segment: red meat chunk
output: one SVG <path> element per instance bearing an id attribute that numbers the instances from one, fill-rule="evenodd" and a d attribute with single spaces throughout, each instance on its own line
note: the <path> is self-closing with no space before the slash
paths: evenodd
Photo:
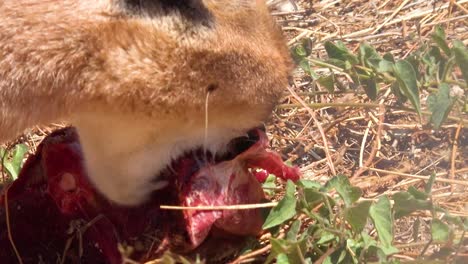
<path id="1" fill-rule="evenodd" d="M 279 155 L 268 150 L 268 140 L 264 132 L 257 130 L 251 132 L 257 142 L 229 158 L 219 159 L 212 158 L 200 151 L 193 151 L 174 161 L 170 168 L 159 175 L 168 179 L 170 183 L 167 188 L 154 193 L 150 200 L 140 206 L 129 208 L 116 205 L 106 199 L 91 184 L 86 172 L 78 136 L 73 128 L 66 128 L 50 134 L 38 148 L 36 153 L 28 158 L 18 178 L 9 188 L 7 198 L 4 190 L 0 197 L 0 257 L 4 263 L 16 263 L 16 257 L 8 237 L 6 221 L 7 217 L 5 204 L 8 204 L 8 215 L 12 237 L 24 263 L 56 262 L 58 257 L 75 262 L 80 259 L 81 263 L 121 263 L 122 258 L 118 249 L 119 242 L 136 248 L 130 257 L 139 261 L 155 258 L 162 252 L 158 245 L 167 242 L 169 248 L 185 252 L 196 250 L 207 238 L 212 230 L 216 229 L 237 236 L 256 235 L 260 233 L 263 220 L 258 209 L 240 210 L 195 210 L 169 211 L 160 209 L 160 205 L 203 206 L 218 206 L 259 203 L 265 198 L 260 184 L 270 172 L 281 178 L 295 180 L 299 178 L 299 169 L 284 165 Z M 159 243 L 147 240 L 148 234 L 159 234 Z M 70 247 L 65 246 L 71 241 Z"/>

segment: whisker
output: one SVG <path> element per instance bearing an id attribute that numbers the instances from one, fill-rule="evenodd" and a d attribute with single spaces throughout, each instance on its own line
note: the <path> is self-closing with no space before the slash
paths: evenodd
<path id="1" fill-rule="evenodd" d="M 204 134 L 203 149 L 205 159 L 207 159 L 207 155 L 208 139 L 208 133 L 209 115 L 208 107 L 209 105 L 209 99 L 210 91 L 207 91 L 205 102 L 205 118 L 204 122 L 205 122 L 204 130 Z"/>

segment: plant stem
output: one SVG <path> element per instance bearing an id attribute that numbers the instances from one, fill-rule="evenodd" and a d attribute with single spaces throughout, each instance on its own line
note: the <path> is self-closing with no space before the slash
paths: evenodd
<path id="1" fill-rule="evenodd" d="M 345 73 L 347 73 L 341 68 L 337 66 L 321 61 L 313 58 L 309 58 L 309 61 L 315 65 L 324 67 L 333 69 L 340 72 Z"/>
<path id="2" fill-rule="evenodd" d="M 333 229 L 325 227 L 323 227 L 323 230 L 338 236 L 341 238 L 345 237 L 347 235 L 342 232 L 338 230 Z"/>

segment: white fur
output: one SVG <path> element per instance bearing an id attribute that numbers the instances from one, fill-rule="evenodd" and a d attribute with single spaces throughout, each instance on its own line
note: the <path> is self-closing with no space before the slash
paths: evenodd
<path id="1" fill-rule="evenodd" d="M 131 205 L 143 202 L 152 191 L 165 187 L 165 183 L 158 181 L 157 177 L 161 170 L 167 167 L 172 161 L 187 151 L 203 146 L 205 138 L 205 131 L 203 122 L 186 122 L 179 120 L 159 120 L 155 122 L 145 119 L 139 119 L 131 116 L 113 115 L 98 115 L 94 114 L 82 115 L 73 122 L 77 127 L 86 160 L 87 168 L 91 179 L 99 190 L 112 200 L 120 204 Z M 223 150 L 228 141 L 234 137 L 241 135 L 243 131 L 233 129 L 229 127 L 210 127 L 208 133 L 207 150 L 213 153 L 217 153 Z M 172 129 L 175 125 L 178 129 Z"/>

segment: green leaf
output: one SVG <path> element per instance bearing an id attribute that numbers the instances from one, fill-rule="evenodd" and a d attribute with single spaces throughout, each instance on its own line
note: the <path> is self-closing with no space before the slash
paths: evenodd
<path id="1" fill-rule="evenodd" d="M 438 219 L 434 218 L 433 220 L 432 218 L 431 228 L 431 232 L 433 241 L 438 242 L 447 242 L 450 237 L 450 230 L 449 226 Z"/>
<path id="2" fill-rule="evenodd" d="M 24 157 L 28 150 L 27 146 L 24 144 L 18 144 L 12 152 L 12 156 L 9 160 L 8 157 L 8 153 L 3 149 L 0 150 L 0 157 L 3 161 L 3 167 L 13 180 L 17 179 L 17 178 L 22 166 Z"/>
<path id="3" fill-rule="evenodd" d="M 367 249 L 372 246 L 377 246 L 377 242 L 370 236 L 366 233 L 365 232 L 361 232 L 361 236 L 363 240 L 364 244 L 364 248 Z"/>
<path id="4" fill-rule="evenodd" d="M 342 48 L 332 42 L 328 41 L 324 43 L 324 46 L 326 50 L 327 54 L 330 59 L 335 59 L 343 61 L 347 60 L 346 59 L 346 54 L 348 54 L 350 52 L 346 49 L 348 48 Z"/>
<path id="5" fill-rule="evenodd" d="M 342 246 L 338 248 L 324 260 L 323 264 L 347 264 L 354 263 L 352 256 L 349 253 L 346 249 L 346 246 Z"/>
<path id="6" fill-rule="evenodd" d="M 305 48 L 301 45 L 297 45 L 295 48 L 295 54 L 296 54 L 300 57 L 305 57 L 307 56 L 307 52 Z"/>
<path id="7" fill-rule="evenodd" d="M 455 60 L 456 64 L 460 67 L 462 74 L 463 77 L 466 83 L 468 83 L 468 51 L 461 41 L 454 41 L 453 44 L 453 52 L 455 56 Z"/>
<path id="8" fill-rule="evenodd" d="M 294 242 L 278 239 L 270 238 L 270 242 L 272 247 L 271 252 L 266 262 L 267 263 L 271 262 L 276 256 L 277 260 L 282 254 L 287 257 L 281 257 L 283 261 L 290 261 L 288 263 L 301 263 L 302 256 L 306 252 L 307 248 L 307 241 L 305 240 Z"/>
<path id="9" fill-rule="evenodd" d="M 8 158 L 8 154 L 5 149 L 1 148 L 0 149 L 0 156 L 1 170 L 11 177 L 13 178 L 11 171 L 13 171 L 11 164 L 11 163 Z"/>
<path id="10" fill-rule="evenodd" d="M 306 56 L 306 50 L 302 46 L 298 44 L 290 49 L 291 56 L 296 64 L 299 64 Z"/>
<path id="11" fill-rule="evenodd" d="M 265 181 L 262 185 L 262 187 L 264 190 L 265 194 L 269 195 L 273 195 L 275 191 L 274 190 L 276 187 L 276 176 L 272 174 L 269 174 Z"/>
<path id="12" fill-rule="evenodd" d="M 300 220 L 295 220 L 297 221 L 294 221 L 290 228 L 287 234 L 286 239 L 289 241 L 297 241 L 297 237 L 299 233 L 301 225 L 302 224 Z"/>
<path id="13" fill-rule="evenodd" d="M 390 53 L 388 52 L 383 55 L 383 59 L 388 61 L 394 63 L 396 62 L 393 55 Z"/>
<path id="14" fill-rule="evenodd" d="M 443 28 L 439 26 L 436 26 L 434 33 L 431 36 L 432 40 L 438 45 L 440 49 L 442 49 L 447 56 L 451 56 L 451 51 L 446 41 L 446 36 Z"/>
<path id="15" fill-rule="evenodd" d="M 324 201 L 324 194 L 320 192 L 313 189 L 304 189 L 304 196 L 309 208 L 312 208 L 316 206 Z"/>
<path id="16" fill-rule="evenodd" d="M 326 231 L 321 231 L 319 240 L 315 242 L 318 245 L 322 245 L 327 244 L 331 242 L 336 240 L 336 238 L 337 238 L 335 234 L 330 233 Z"/>
<path id="17" fill-rule="evenodd" d="M 392 244 L 393 238 L 393 220 L 390 202 L 387 196 L 381 196 L 377 202 L 371 206 L 369 212 L 371 217 L 373 221 L 379 237 L 381 243 L 386 252 L 390 252 L 393 248 Z"/>
<path id="18" fill-rule="evenodd" d="M 380 73 L 389 72 L 393 72 L 394 68 L 394 63 L 385 59 L 384 59 L 379 62 L 379 64 L 377 70 Z"/>
<path id="19" fill-rule="evenodd" d="M 462 217 L 458 216 L 451 215 L 449 211 L 443 208 L 442 208 L 435 206 L 435 210 L 438 212 L 442 212 L 443 214 L 442 220 L 446 221 L 448 223 L 456 225 L 460 228 L 463 229 L 463 227 L 464 229 Z M 467 229 L 466 231 L 468 231 Z"/>
<path id="20" fill-rule="evenodd" d="M 406 58 L 406 59 L 412 66 L 415 71 L 417 80 L 419 80 L 421 79 L 421 75 L 419 69 L 420 69 L 421 59 L 421 58 L 415 55 L 411 55 Z"/>
<path id="21" fill-rule="evenodd" d="M 324 45 L 329 58 L 339 60 L 344 62 L 348 62 L 352 65 L 360 63 L 359 62 L 358 58 L 350 52 L 344 44 L 343 42 L 339 41 L 335 44 L 329 41 L 326 41 Z"/>
<path id="22" fill-rule="evenodd" d="M 338 193 L 345 203 L 346 206 L 348 207 L 355 202 L 361 197 L 362 193 L 361 189 L 360 188 L 351 186 L 349 180 L 346 176 L 342 175 L 337 175 L 328 181 L 326 185 L 329 188 L 335 188 Z"/>
<path id="23" fill-rule="evenodd" d="M 276 259 L 276 263 L 279 264 L 288 264 L 290 263 L 287 255 L 283 253 L 282 253 L 278 255 Z"/>
<path id="24" fill-rule="evenodd" d="M 8 154 L 5 149 L 0 147 L 0 161 L 1 169 L 7 173 L 9 173 L 8 170 L 5 165 L 8 163 L 9 163 L 8 158 Z"/>
<path id="25" fill-rule="evenodd" d="M 3 166 L 8 175 L 13 179 L 16 179 L 17 178 L 17 174 L 14 168 L 12 163 L 9 161 L 5 161 L 7 162 L 4 162 Z"/>
<path id="26" fill-rule="evenodd" d="M 303 58 L 299 63 L 299 66 L 303 69 L 305 73 L 309 74 L 315 80 L 319 78 L 319 75 L 311 68 L 309 60 L 307 58 Z"/>
<path id="27" fill-rule="evenodd" d="M 334 92 L 334 88 L 335 78 L 333 72 L 330 75 L 324 76 L 319 77 L 317 81 L 323 86 L 326 88 L 329 93 L 333 93 Z"/>
<path id="28" fill-rule="evenodd" d="M 393 82 L 391 86 L 391 90 L 396 97 L 398 98 L 398 102 L 401 103 L 403 103 L 407 101 L 407 97 L 401 92 L 399 83 L 397 82 Z"/>
<path id="29" fill-rule="evenodd" d="M 362 249 L 364 245 L 364 244 L 361 240 L 357 241 L 354 239 L 348 238 L 346 241 L 347 249 L 353 259 L 353 263 L 357 263 L 359 262 L 357 258 L 358 254 Z"/>
<path id="30" fill-rule="evenodd" d="M 328 206 L 327 207 L 325 203 L 324 206 L 321 206 L 318 211 L 319 215 L 324 219 L 324 222 L 328 223 L 332 222 L 331 221 L 330 217 L 332 216 L 331 212 Z M 327 196 L 324 195 L 324 203 L 326 198 L 329 201 L 333 201 L 333 199 L 331 197 Z M 331 206 L 331 210 L 333 210 L 333 203 L 330 202 Z"/>
<path id="31" fill-rule="evenodd" d="M 433 46 L 426 55 L 427 57 L 428 55 L 430 59 L 433 64 L 434 65 L 430 65 L 434 68 L 429 71 L 432 71 L 438 75 L 439 79 L 443 79 L 444 75 L 443 77 L 444 71 L 446 66 L 447 68 L 447 59 L 443 56 L 438 47 Z M 433 77 L 436 78 L 436 76 Z"/>
<path id="32" fill-rule="evenodd" d="M 305 189 L 309 189 L 318 190 L 322 187 L 320 183 L 316 181 L 303 179 L 300 179 L 296 184 L 296 185 L 301 187 Z"/>
<path id="33" fill-rule="evenodd" d="M 362 82 L 364 89 L 368 97 L 372 100 L 376 100 L 377 98 L 378 90 L 377 81 L 375 77 L 371 77 L 371 78 L 366 80 Z"/>
<path id="34" fill-rule="evenodd" d="M 303 210 L 305 214 L 309 217 L 314 220 L 319 221 L 326 224 L 330 223 L 330 220 L 327 218 L 329 214 L 327 210 L 327 213 L 323 214 L 320 210 L 320 209 L 325 208 L 322 206 L 319 210 L 319 214 L 305 209 Z M 325 216 L 323 216 L 324 214 Z"/>
<path id="35" fill-rule="evenodd" d="M 373 47 L 366 43 L 362 43 L 359 47 L 359 55 L 361 62 L 362 65 L 366 67 L 370 67 L 375 69 L 379 69 L 379 65 L 382 60 L 382 58 Z"/>
<path id="36" fill-rule="evenodd" d="M 336 59 L 331 58 L 326 60 L 326 63 L 336 66 L 340 68 L 345 69 L 348 67 L 345 62 L 346 61 L 343 61 Z"/>
<path id="37" fill-rule="evenodd" d="M 13 153 L 12 162 L 13 167 L 15 171 L 16 177 L 12 177 L 15 179 L 16 179 L 22 167 L 24 158 L 28 150 L 28 147 L 24 144 L 17 144 Z"/>
<path id="38" fill-rule="evenodd" d="M 310 239 L 310 237 L 314 236 L 315 232 L 319 230 L 319 227 L 315 225 L 310 225 L 305 229 L 307 230 L 303 230 L 300 235 L 300 239 L 298 240 Z"/>
<path id="39" fill-rule="evenodd" d="M 0 163 L 2 160 L 6 160 L 7 157 L 5 157 L 6 152 L 5 149 L 0 147 Z"/>
<path id="40" fill-rule="evenodd" d="M 416 75 L 415 71 L 410 63 L 404 60 L 395 63 L 395 74 L 401 89 L 405 95 L 411 102 L 415 108 L 416 112 L 421 116 L 421 112 L 419 94 L 419 90 L 417 84 Z"/>
<path id="41" fill-rule="evenodd" d="M 270 238 L 271 250 L 270 254 L 265 262 L 266 263 L 270 263 L 281 254 L 285 254 L 287 249 L 287 246 L 288 242 L 284 240 L 274 238 Z"/>
<path id="42" fill-rule="evenodd" d="M 288 180 L 286 187 L 286 193 L 284 197 L 278 204 L 278 205 L 271 210 L 262 228 L 267 229 L 277 226 L 285 222 L 290 219 L 296 215 L 296 200 L 294 194 L 295 190 L 295 186 L 292 181 Z"/>
<path id="43" fill-rule="evenodd" d="M 432 94 L 428 97 L 427 101 L 428 107 L 432 113 L 430 120 L 437 130 L 444 121 L 445 121 L 451 110 L 453 105 L 454 101 L 450 96 L 450 86 L 445 83 L 440 83 L 438 91 L 436 95 Z"/>
<path id="44" fill-rule="evenodd" d="M 345 214 L 345 218 L 347 222 L 351 225 L 351 227 L 355 233 L 360 233 L 364 228 L 367 222 L 368 217 L 369 213 L 369 209 L 373 202 L 369 201 L 358 202 L 357 204 L 346 209 Z"/>
<path id="45" fill-rule="evenodd" d="M 411 194 L 407 192 L 399 192 L 393 195 L 394 203 L 395 201 L 394 206 L 395 218 L 400 218 L 409 215 L 413 212 L 419 210 L 428 210 L 432 208 L 432 203 L 431 205 L 430 201 L 424 200 L 420 200 L 415 197 Z"/>
<path id="46" fill-rule="evenodd" d="M 424 192 L 417 190 L 414 186 L 410 186 L 408 189 L 408 192 L 414 197 L 419 200 L 426 200 L 428 198 L 428 194 Z"/>

